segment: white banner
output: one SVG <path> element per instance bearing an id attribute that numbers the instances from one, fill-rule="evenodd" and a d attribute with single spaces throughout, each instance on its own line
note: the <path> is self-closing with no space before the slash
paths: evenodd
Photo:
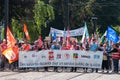
<path id="1" fill-rule="evenodd" d="M 39 67 L 52 66 L 56 66 L 71 67 L 81 67 L 96 68 L 101 68 L 102 62 L 102 56 L 103 56 L 102 52 L 97 51 L 97 52 L 88 51 L 72 50 L 53 50 L 55 51 L 47 50 L 43 50 L 41 51 L 37 51 L 39 52 L 34 51 L 30 51 L 26 52 L 24 51 L 19 53 L 19 67 Z"/>
<path id="2" fill-rule="evenodd" d="M 50 33 L 53 37 L 55 32 L 56 34 L 56 36 L 63 37 L 64 35 L 68 36 L 67 35 L 68 32 L 63 30 L 59 30 L 54 28 L 51 28 Z M 82 27 L 74 30 L 70 30 L 70 36 L 79 36 L 83 35 L 84 31 L 84 27 Z"/>

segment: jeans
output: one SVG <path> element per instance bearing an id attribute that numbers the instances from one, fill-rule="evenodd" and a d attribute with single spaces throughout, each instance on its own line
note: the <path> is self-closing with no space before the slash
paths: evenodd
<path id="1" fill-rule="evenodd" d="M 119 65 L 118 67 L 119 63 L 119 60 L 117 59 L 113 59 L 113 62 L 114 72 L 118 73 Z"/>

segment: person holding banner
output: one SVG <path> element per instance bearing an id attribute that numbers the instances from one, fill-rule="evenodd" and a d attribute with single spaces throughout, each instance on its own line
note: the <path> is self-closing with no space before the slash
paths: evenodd
<path id="1" fill-rule="evenodd" d="M 94 52 L 98 50 L 98 46 L 97 42 L 95 38 L 92 39 L 92 44 L 90 44 L 90 51 L 94 51 Z M 96 69 L 91 69 L 93 70 L 91 71 L 94 72 L 94 70 L 96 70 L 97 73 L 98 71 L 97 67 Z"/>
<path id="2" fill-rule="evenodd" d="M 13 69 L 18 69 L 18 60 L 17 60 L 11 64 L 11 68 L 13 72 L 15 70 Z M 18 51 L 20 50 L 19 47 L 17 42 L 13 48 L 13 51 L 17 54 L 20 52 Z M 17 59 L 18 57 L 18 55 L 17 55 Z"/>
<path id="3" fill-rule="evenodd" d="M 31 50 L 31 45 L 26 41 L 24 41 L 21 47 L 21 49 L 27 51 Z"/>
<path id="4" fill-rule="evenodd" d="M 81 43 L 80 47 L 80 51 L 81 50 L 89 51 L 89 44 L 87 44 L 89 43 L 85 44 L 85 49 L 82 45 Z M 88 69 L 89 68 L 83 68 L 84 72 L 86 73 Z"/>
<path id="5" fill-rule="evenodd" d="M 82 51 L 85 50 L 85 49 L 82 44 L 81 42 L 79 47 L 81 51 L 82 49 Z"/>
<path id="6" fill-rule="evenodd" d="M 66 42 L 63 42 L 61 48 L 61 50 L 68 50 L 70 49 L 66 46 Z M 64 68 L 67 69 L 67 67 Z M 63 67 L 62 68 L 63 70 Z"/>
<path id="7" fill-rule="evenodd" d="M 58 42 L 55 40 L 54 40 L 52 45 L 51 46 L 51 50 L 60 50 L 60 45 L 56 43 Z M 57 72 L 58 71 L 56 66 L 55 68 L 54 66 L 54 71 Z"/>
<path id="8" fill-rule="evenodd" d="M 38 41 L 35 41 L 33 47 L 32 45 L 32 49 L 35 51 L 37 51 L 41 50 L 41 49 L 38 44 Z"/>
<path id="9" fill-rule="evenodd" d="M 49 42 L 44 42 L 42 46 L 42 50 L 49 50 L 50 49 L 48 43 Z"/>
<path id="10" fill-rule="evenodd" d="M 76 41 L 73 41 L 70 49 L 73 50 L 79 50 L 79 46 L 78 46 Z M 76 72 L 77 71 L 77 67 L 72 67 L 71 72 Z"/>
<path id="11" fill-rule="evenodd" d="M 69 50 L 68 47 L 67 47 L 65 42 L 64 42 L 61 47 L 61 50 Z"/>
<path id="12" fill-rule="evenodd" d="M 51 44 L 51 49 L 54 50 L 59 50 L 60 49 L 60 45 L 56 43 L 58 42 L 55 40 L 54 39 L 52 46 Z"/>
<path id="13" fill-rule="evenodd" d="M 49 46 L 47 42 L 44 42 L 42 46 L 42 50 L 49 50 Z M 47 71 L 48 71 L 48 67 L 44 67 L 44 70 Z"/>

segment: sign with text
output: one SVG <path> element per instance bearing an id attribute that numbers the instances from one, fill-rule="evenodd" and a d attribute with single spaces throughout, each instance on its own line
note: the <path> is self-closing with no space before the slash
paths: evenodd
<path id="1" fill-rule="evenodd" d="M 61 30 L 53 28 L 50 29 L 50 33 L 53 37 L 55 32 L 56 34 L 56 36 L 63 37 L 66 35 L 67 36 L 68 35 L 68 31 Z M 77 29 L 71 30 L 70 31 L 70 36 L 79 36 L 83 35 L 84 31 L 84 27 L 82 27 Z"/>
<path id="2" fill-rule="evenodd" d="M 19 55 L 19 67 L 40 67 L 53 66 L 68 67 L 80 67 L 95 68 L 101 68 L 103 55 L 103 52 L 97 51 L 96 52 L 88 51 L 72 50 L 43 50 L 41 51 L 27 51 L 29 52 L 24 51 L 20 52 Z"/>

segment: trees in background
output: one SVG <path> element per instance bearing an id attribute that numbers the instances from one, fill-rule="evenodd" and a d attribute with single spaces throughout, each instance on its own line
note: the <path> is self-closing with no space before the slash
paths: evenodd
<path id="1" fill-rule="evenodd" d="M 27 24 L 28 30 L 32 41 L 36 39 L 41 34 L 44 36 L 48 35 L 50 27 L 52 27 L 60 29 L 64 29 L 64 27 L 67 27 L 67 23 L 68 17 L 69 16 L 69 20 L 70 26 L 69 24 L 70 29 L 73 29 L 81 27 L 84 25 L 84 22 L 87 22 L 88 27 L 89 31 L 90 32 L 92 33 L 96 26 L 97 31 L 101 33 L 105 32 L 106 29 L 108 25 L 111 25 L 117 27 L 120 25 L 120 1 L 118 0 L 69 0 L 69 2 L 68 4 L 68 0 L 14 0 L 9 0 L 9 23 L 13 30 L 12 30 L 15 36 L 21 39 L 24 35 L 22 31 L 23 25 L 25 23 Z M 0 0 L 0 21 L 4 21 L 4 0 Z M 97 19 L 93 19 L 93 17 L 97 17 Z M 66 13 L 68 13 L 69 10 L 69 15 Z M 94 24 L 94 25 L 91 24 L 95 23 Z"/>
<path id="2" fill-rule="evenodd" d="M 34 18 L 35 26 L 32 28 L 35 28 L 38 34 L 37 35 L 39 36 L 41 34 L 43 27 L 47 27 L 47 23 L 53 20 L 55 16 L 54 17 L 54 12 L 53 8 L 50 4 L 46 4 L 44 1 L 36 0 L 36 2 L 34 6 L 33 12 L 34 14 Z"/>

